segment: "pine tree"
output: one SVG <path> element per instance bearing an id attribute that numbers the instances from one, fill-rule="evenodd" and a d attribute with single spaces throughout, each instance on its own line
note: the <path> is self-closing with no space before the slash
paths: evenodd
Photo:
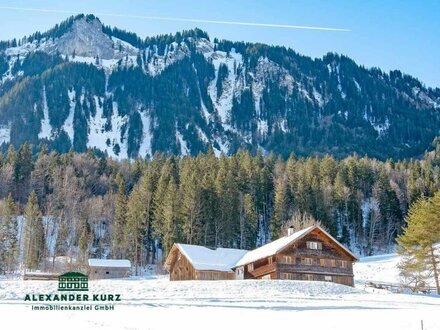
<path id="1" fill-rule="evenodd" d="M 16 207 L 13 200 L 10 194 L 5 201 L 1 211 L 0 226 L 0 272 L 13 271 L 17 265 L 19 251 L 18 240 L 18 233 L 17 212 Z"/>
<path id="2" fill-rule="evenodd" d="M 258 225 L 257 219 L 257 215 L 255 211 L 255 204 L 250 194 L 245 194 L 243 197 L 240 193 L 241 206 L 240 215 L 240 236 L 239 249 L 246 249 L 250 250 L 255 248 L 256 244 L 257 233 Z"/>
<path id="3" fill-rule="evenodd" d="M 179 199 L 177 186 L 173 179 L 169 181 L 165 194 L 165 198 L 163 207 L 162 211 L 163 211 L 162 217 L 164 222 L 162 232 L 161 231 L 163 245 L 164 255 L 168 255 L 170 251 L 173 244 L 179 241 L 181 234 L 181 226 L 178 212 L 179 206 Z"/>
<path id="4" fill-rule="evenodd" d="M 69 229 L 68 227 L 65 219 L 60 218 L 59 221 L 58 229 L 58 233 L 56 239 L 55 246 L 54 257 L 58 256 L 62 256 L 66 255 L 69 250 L 69 238 L 68 240 L 69 233 Z"/>
<path id="5" fill-rule="evenodd" d="M 215 183 L 218 166 L 218 161 L 211 147 L 206 156 L 198 156 L 202 157 L 201 162 L 204 166 L 201 175 L 201 201 L 203 212 L 203 236 L 201 244 L 205 246 L 214 246 L 214 224 L 218 215 L 218 200 L 215 188 Z"/>
<path id="6" fill-rule="evenodd" d="M 17 155 L 15 170 L 15 194 L 16 198 L 20 201 L 24 201 L 29 194 L 31 173 L 32 173 L 33 167 L 32 151 L 31 147 L 29 143 L 24 143 L 20 148 Z"/>
<path id="7" fill-rule="evenodd" d="M 160 171 L 160 176 L 158 180 L 157 186 L 155 190 L 154 199 L 154 214 L 155 222 L 154 229 L 157 234 L 160 233 L 163 222 L 162 216 L 163 214 L 163 204 L 165 196 L 169 181 L 172 179 L 173 175 L 172 165 L 169 159 L 163 166 Z"/>
<path id="8" fill-rule="evenodd" d="M 239 225 L 239 215 L 238 198 L 237 181 L 235 176 L 231 167 L 234 166 L 233 159 L 229 160 L 223 155 L 220 160 L 219 168 L 215 184 L 216 188 L 216 193 L 218 197 L 219 213 L 215 220 L 214 230 L 215 236 L 215 241 L 214 243 L 216 247 L 220 246 L 225 247 L 232 246 L 237 234 Z"/>
<path id="9" fill-rule="evenodd" d="M 80 258 L 84 264 L 86 262 L 88 258 L 89 248 L 89 243 L 90 239 L 89 236 L 90 236 L 86 217 L 83 214 L 81 218 L 80 229 L 80 234 L 79 238 L 78 245 L 80 252 Z"/>
<path id="10" fill-rule="evenodd" d="M 149 234 L 151 222 L 152 210 L 152 198 L 153 194 L 152 187 L 152 183 L 147 172 L 142 178 L 140 182 L 132 191 L 128 199 L 127 208 L 127 222 L 124 230 L 126 249 L 128 256 L 133 262 L 137 275 L 138 273 L 138 267 L 143 265 L 143 261 L 148 262 L 150 243 Z"/>
<path id="11" fill-rule="evenodd" d="M 200 244 L 201 242 L 203 223 L 202 194 L 200 182 L 200 175 L 195 165 L 195 162 L 185 158 L 183 161 L 181 172 L 181 194 L 182 198 L 181 205 L 181 209 L 183 232 L 186 242 L 190 244 Z"/>
<path id="12" fill-rule="evenodd" d="M 289 215 L 289 197 L 288 180 L 286 172 L 284 166 L 282 162 L 278 162 L 275 167 L 275 186 L 274 209 L 274 214 L 272 219 L 270 228 L 271 230 L 271 239 L 273 240 L 279 238 L 281 235 L 280 230 L 283 225 L 288 221 Z"/>
<path id="13" fill-rule="evenodd" d="M 402 235 L 398 237 L 397 242 L 399 243 L 398 252 L 402 257 L 402 262 L 400 265 L 401 273 L 408 280 L 411 275 L 415 284 L 420 284 L 420 279 L 424 276 L 430 276 L 434 281 L 437 289 L 437 293 L 440 294 L 440 289 L 439 276 L 440 272 L 439 261 L 439 247 L 435 245 L 440 241 L 440 190 L 431 199 L 421 198 L 412 205 L 406 218 L 406 227 Z"/>
<path id="14" fill-rule="evenodd" d="M 115 211 L 112 229 L 112 254 L 114 258 L 123 258 L 125 254 L 124 233 L 124 229 L 126 224 L 127 208 L 127 201 L 125 183 L 123 176 L 119 173 L 116 178 L 117 188 L 117 192 L 115 204 Z"/>
<path id="15" fill-rule="evenodd" d="M 8 150 L 6 156 L 5 163 L 8 164 L 12 165 L 14 168 L 15 169 L 17 158 L 17 153 L 15 149 L 13 144 L 10 144 L 8 148 Z"/>
<path id="16" fill-rule="evenodd" d="M 26 268 L 31 269 L 37 269 L 40 263 L 46 254 L 45 233 L 42 218 L 42 214 L 39 207 L 37 197 L 33 190 L 29 197 L 24 214 L 25 221 L 24 260 Z"/>

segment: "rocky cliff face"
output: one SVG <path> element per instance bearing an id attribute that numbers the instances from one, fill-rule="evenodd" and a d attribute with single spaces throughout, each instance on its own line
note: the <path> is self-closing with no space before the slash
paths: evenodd
<path id="1" fill-rule="evenodd" d="M 77 20 L 73 23 L 71 30 L 57 40 L 49 50 L 53 53 L 57 51 L 63 54 L 71 56 L 75 54 L 78 56 L 87 57 L 98 57 L 102 59 L 110 59 L 115 58 L 114 44 L 110 37 L 102 32 L 102 24 L 96 19 L 89 22 L 84 18 Z"/>
<path id="2" fill-rule="evenodd" d="M 0 143 L 44 142 L 59 151 L 97 149 L 119 159 L 150 155 L 157 151 L 178 154 L 196 154 L 212 147 L 216 153 L 234 153 L 240 148 L 266 152 L 274 151 L 287 156 L 291 151 L 301 155 L 330 153 L 341 157 L 355 152 L 380 158 L 417 156 L 424 152 L 439 133 L 440 89 L 427 89 L 416 79 L 396 71 L 384 73 L 377 69 L 366 70 L 345 57 L 333 54 L 314 60 L 300 55 L 289 49 L 256 44 L 211 40 L 202 31 L 196 30 L 142 40 L 131 33 L 106 27 L 95 17 L 83 15 L 70 19 L 45 34 L 37 33 L 19 45 L 4 42 L 0 52 Z"/>

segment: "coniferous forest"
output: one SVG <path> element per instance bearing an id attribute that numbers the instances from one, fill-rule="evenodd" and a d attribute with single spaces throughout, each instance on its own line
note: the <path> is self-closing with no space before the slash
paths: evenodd
<path id="1" fill-rule="evenodd" d="M 252 155 L 247 151 L 239 151 L 236 155 L 216 157 L 213 151 L 193 157 L 181 157 L 156 154 L 151 160 L 121 161 L 97 156 L 91 152 L 61 154 L 50 152 L 43 146 L 37 155 L 33 155 L 31 144 L 24 144 L 18 151 L 11 145 L 0 161 L 0 251 L 2 271 L 14 271 L 20 267 L 35 269 L 41 266 L 42 261 L 60 256 L 67 256 L 74 260 L 83 261 L 90 257 L 128 258 L 137 266 L 161 261 L 175 241 L 214 247 L 229 247 L 251 249 L 285 234 L 283 228 L 295 214 L 307 215 L 319 221 L 337 238 L 359 254 L 368 255 L 376 252 L 389 250 L 402 230 L 408 207 L 421 196 L 432 196 L 440 186 L 440 172 L 437 149 L 420 160 L 383 162 L 355 156 L 336 161 L 332 156 L 297 158 L 292 154 L 287 160 L 275 155 Z"/>

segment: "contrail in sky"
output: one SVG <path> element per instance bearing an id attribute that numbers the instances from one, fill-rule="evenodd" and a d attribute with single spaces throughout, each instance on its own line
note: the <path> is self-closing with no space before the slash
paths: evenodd
<path id="1" fill-rule="evenodd" d="M 282 24 L 260 23 L 250 22 L 228 21 L 217 20 L 197 19 L 189 18 L 169 17 L 155 16 L 133 15 L 122 14 L 104 13 L 94 13 L 98 16 L 105 16 L 127 18 L 133 18 L 151 20 L 171 21 L 178 22 L 203 23 L 211 24 L 230 25 L 257 27 L 279 28 L 288 29 L 314 30 L 321 31 L 346 32 L 352 31 L 350 29 L 330 27 L 296 25 Z M 28 11 L 37 12 L 53 13 L 74 14 L 78 14 L 78 12 L 54 9 L 36 8 L 15 7 L 5 6 L 0 6 L 0 10 Z"/>

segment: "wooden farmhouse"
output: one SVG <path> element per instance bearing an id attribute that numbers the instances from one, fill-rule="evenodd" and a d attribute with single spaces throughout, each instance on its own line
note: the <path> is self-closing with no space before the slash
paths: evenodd
<path id="1" fill-rule="evenodd" d="M 248 251 L 244 250 L 224 248 L 210 249 L 202 246 L 182 244 L 173 244 L 173 246 L 165 262 L 164 266 L 170 272 L 170 281 L 181 280 L 235 280 L 235 273 L 232 269 L 235 265 Z"/>
<path id="2" fill-rule="evenodd" d="M 327 281 L 352 286 L 354 285 L 353 268 L 353 262 L 357 261 L 357 257 L 324 230 L 318 226 L 312 226 L 297 232 L 293 232 L 289 229 L 288 235 L 247 253 L 233 268 L 238 279 L 287 279 L 294 280 Z"/>
<path id="3" fill-rule="evenodd" d="M 102 279 L 121 278 L 129 276 L 131 271 L 131 261 L 124 259 L 88 259 L 89 271 L 89 279 Z"/>
<path id="4" fill-rule="evenodd" d="M 170 280 L 220 280 L 247 279 L 327 281 L 352 286 L 354 285 L 353 272 L 353 262 L 357 261 L 357 257 L 319 226 L 312 226 L 294 233 L 290 228 L 287 236 L 283 237 L 252 251 L 219 248 L 215 250 L 200 246 L 181 244 L 174 244 L 165 262 L 165 266 L 170 273 Z"/>

